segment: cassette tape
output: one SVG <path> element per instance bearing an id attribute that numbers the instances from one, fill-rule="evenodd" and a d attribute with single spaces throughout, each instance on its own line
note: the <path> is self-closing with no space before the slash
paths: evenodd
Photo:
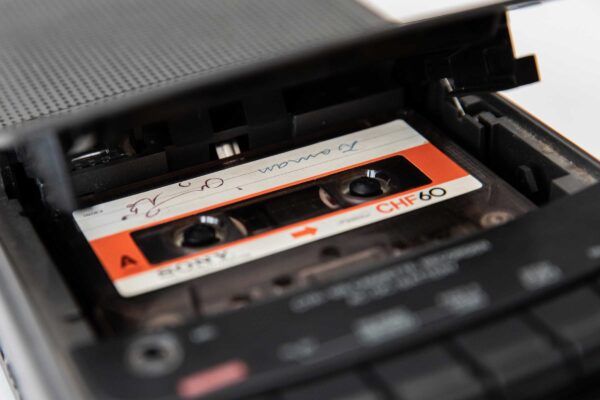
<path id="1" fill-rule="evenodd" d="M 163 187 L 94 206 L 74 213 L 75 220 L 121 296 L 131 297 L 227 269 L 317 241 L 457 197 L 482 187 L 482 183 L 453 161 L 402 120 L 396 120 L 385 124 Z"/>

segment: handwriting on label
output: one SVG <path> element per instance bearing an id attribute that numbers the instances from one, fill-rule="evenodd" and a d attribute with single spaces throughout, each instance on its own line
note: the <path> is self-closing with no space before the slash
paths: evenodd
<path id="1" fill-rule="evenodd" d="M 179 187 L 188 189 L 166 196 L 161 192 L 152 197 L 143 197 L 127 205 L 128 214 L 125 215 L 120 219 L 125 220 L 130 217 L 140 214 L 144 214 L 148 218 L 154 217 L 160 213 L 161 207 L 174 200 L 188 194 L 196 192 L 203 192 L 209 190 L 218 188 L 224 185 L 225 181 L 220 178 L 209 178 L 200 183 L 200 186 L 193 188 L 191 182 L 182 182 L 178 184 Z"/>
<path id="2" fill-rule="evenodd" d="M 224 179 L 216 177 L 212 177 L 200 182 L 199 186 L 195 187 L 191 181 L 185 181 L 178 184 L 179 188 L 186 189 L 176 193 L 167 195 L 161 192 L 151 197 L 142 197 L 126 205 L 126 214 L 121 217 L 121 220 L 126 220 L 131 217 L 139 215 L 143 215 L 147 218 L 152 218 L 160 214 L 162 207 L 173 201 L 191 193 L 203 192 L 222 187 L 225 183 Z M 277 162 L 264 168 L 259 168 L 258 172 L 264 174 L 275 171 L 283 170 L 292 165 L 298 165 L 313 159 L 331 155 L 336 152 L 344 154 L 351 152 L 358 151 L 358 139 L 348 143 L 342 143 L 333 148 L 326 148 L 320 151 L 304 155 L 299 157 Z"/>
<path id="3" fill-rule="evenodd" d="M 326 148 L 320 151 L 304 155 L 296 158 L 290 159 L 275 163 L 267 167 L 258 169 L 260 173 L 264 174 L 278 170 L 282 170 L 292 165 L 297 165 L 309 161 L 309 160 L 331 155 L 335 151 L 342 153 L 346 153 L 359 150 L 357 148 L 358 141 L 356 140 L 350 143 L 342 143 L 338 145 L 336 149 Z"/>

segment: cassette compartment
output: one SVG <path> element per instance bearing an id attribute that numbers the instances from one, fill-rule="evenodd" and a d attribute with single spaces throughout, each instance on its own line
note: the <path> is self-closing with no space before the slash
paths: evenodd
<path id="1" fill-rule="evenodd" d="M 400 117 L 410 123 L 405 127 L 429 140 L 432 153 L 396 155 L 280 189 L 205 212 L 185 214 L 180 218 L 166 216 L 167 222 L 128 231 L 133 242 L 163 280 L 172 280 L 179 283 L 164 287 L 159 283 L 149 283 L 147 274 L 141 284 L 154 289 L 139 289 L 135 266 L 124 265 L 118 256 L 113 267 L 103 266 L 109 272 L 117 270 L 111 282 L 73 221 L 63 235 L 73 238 L 72 251 L 94 269 L 78 270 L 77 281 L 84 284 L 98 312 L 97 320 L 105 332 L 133 331 L 180 324 L 193 318 L 229 312 L 353 274 L 391 258 L 406 257 L 425 246 L 432 246 L 505 223 L 535 208 L 532 203 L 438 132 L 434 126 L 414 113 L 391 112 L 388 117 L 391 122 L 371 123 L 372 127 L 364 130 L 366 137 L 376 136 L 375 131 Z M 312 241 L 308 240 L 299 246 L 288 246 L 286 240 L 277 240 L 275 245 L 268 243 L 270 233 L 293 228 L 289 233 L 311 236 L 317 220 L 365 205 L 376 203 L 384 213 L 400 207 L 401 193 L 435 197 L 441 193 L 426 190 L 444 190 L 435 174 L 446 174 L 454 165 L 479 183 L 465 193 L 436 204 L 383 218 Z M 200 270 L 213 268 L 214 258 L 225 257 L 224 249 L 245 242 L 248 253 L 240 253 L 243 260 L 205 274 Z M 238 165 L 248 173 L 250 164 L 228 164 L 229 169 L 216 170 L 198 179 L 205 183 L 205 177 L 224 176 Z M 108 206 L 118 201 L 125 205 L 132 199 L 147 198 L 151 192 L 109 201 Z M 344 140 L 342 135 L 327 135 L 329 141 Z M 119 256 L 112 244 L 104 254 Z M 150 206 L 135 212 L 154 212 Z M 280 250 L 271 252 L 264 246 L 273 246 Z M 102 209 L 90 208 L 89 215 Z M 319 146 L 325 141 L 317 141 L 311 146 Z M 193 179 L 184 182 L 194 187 Z M 91 242 L 98 255 L 98 246 Z M 255 251 L 263 255 L 254 258 Z"/>

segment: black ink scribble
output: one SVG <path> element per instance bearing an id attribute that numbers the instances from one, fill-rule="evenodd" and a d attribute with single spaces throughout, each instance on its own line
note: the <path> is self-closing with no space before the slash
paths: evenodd
<path id="1" fill-rule="evenodd" d="M 190 187 L 192 183 L 189 181 L 186 181 L 178 183 L 178 186 L 184 188 Z"/>
<path id="2" fill-rule="evenodd" d="M 147 197 L 141 198 L 126 206 L 129 214 L 122 217 L 121 220 L 125 220 L 130 217 L 142 214 L 147 218 L 152 218 L 159 214 L 163 205 L 175 199 L 190 193 L 198 192 L 202 192 L 209 189 L 215 189 L 220 187 L 224 184 L 224 180 L 220 178 L 208 178 L 198 188 L 182 191 L 172 195 L 165 197 L 162 192 L 152 197 Z M 177 185 L 183 188 L 191 187 L 191 182 L 183 182 Z M 187 184 L 187 186 L 182 186 L 182 184 Z"/>
<path id="3" fill-rule="evenodd" d="M 325 149 L 316 153 L 309 154 L 295 159 L 291 159 L 274 164 L 265 168 L 259 169 L 258 171 L 264 174 L 265 173 L 274 171 L 276 169 L 280 169 L 278 170 L 284 169 L 290 165 L 295 164 L 299 164 L 307 161 L 311 159 L 316 158 L 323 155 L 329 155 L 332 151 L 329 149 Z"/>
<path id="4" fill-rule="evenodd" d="M 274 164 L 265 168 L 258 169 L 259 172 L 263 174 L 277 170 L 283 170 L 291 165 L 295 165 L 303 163 L 315 158 L 331 154 L 332 150 L 327 148 L 315 153 L 308 154 L 294 159 L 290 159 L 280 162 Z M 350 152 L 357 151 L 358 139 L 350 143 L 342 143 L 338 145 L 337 150 L 342 153 L 346 153 Z"/>
<path id="5" fill-rule="evenodd" d="M 356 147 L 358 143 L 358 141 L 356 140 L 351 143 L 343 143 L 338 146 L 338 150 L 343 153 L 347 153 L 353 151 L 357 151 Z"/>

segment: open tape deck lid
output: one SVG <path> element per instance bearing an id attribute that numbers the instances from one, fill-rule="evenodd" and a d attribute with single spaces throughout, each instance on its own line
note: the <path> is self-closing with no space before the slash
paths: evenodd
<path id="1" fill-rule="evenodd" d="M 413 29 L 431 27 L 447 21 L 481 13 L 502 13 L 507 7 L 520 5 L 526 1 L 468 0 L 457 1 L 441 0 L 422 2 L 417 1 L 375 0 L 348 1 L 342 0 L 217 0 L 164 2 L 159 0 L 135 0 L 124 2 L 108 0 L 1 0 L 0 5 L 0 147 L 8 147 L 31 133 L 58 129 L 65 126 L 95 119 L 222 80 L 317 55 L 324 57 L 334 49 L 359 43 L 366 43 Z"/>

